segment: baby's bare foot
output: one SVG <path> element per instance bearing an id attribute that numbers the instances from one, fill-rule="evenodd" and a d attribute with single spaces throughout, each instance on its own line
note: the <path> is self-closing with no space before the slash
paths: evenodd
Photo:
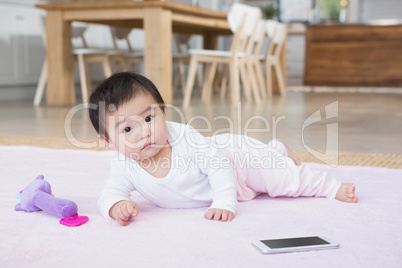
<path id="1" fill-rule="evenodd" d="M 336 194 L 336 196 L 335 198 L 341 201 L 345 202 L 356 203 L 358 202 L 358 198 L 355 195 L 355 185 L 351 183 L 342 183 Z"/>

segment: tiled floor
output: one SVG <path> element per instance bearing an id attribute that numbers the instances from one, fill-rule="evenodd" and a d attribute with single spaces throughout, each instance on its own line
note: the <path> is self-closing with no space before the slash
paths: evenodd
<path id="1" fill-rule="evenodd" d="M 207 135 L 230 131 L 236 133 L 246 134 L 266 142 L 276 136 L 287 142 L 290 147 L 300 150 L 310 149 L 322 152 L 337 149 L 349 152 L 373 152 L 402 154 L 402 94 L 382 93 L 325 93 L 303 92 L 289 92 L 286 98 L 276 96 L 271 100 L 265 100 L 259 107 L 252 103 L 243 102 L 240 109 L 233 108 L 229 101 L 220 99 L 216 96 L 211 105 L 203 105 L 196 96 L 192 99 L 191 106 L 186 109 L 181 109 L 181 97 L 176 100 L 173 107 L 167 109 L 167 120 L 179 121 L 189 123 L 198 129 L 204 129 L 203 134 Z M 21 135 L 65 137 L 70 130 L 72 135 L 79 140 L 95 140 L 97 136 L 92 128 L 87 114 L 87 110 L 70 107 L 62 108 L 48 107 L 44 104 L 40 107 L 33 107 L 32 103 L 27 101 L 0 102 L 0 135 Z"/>

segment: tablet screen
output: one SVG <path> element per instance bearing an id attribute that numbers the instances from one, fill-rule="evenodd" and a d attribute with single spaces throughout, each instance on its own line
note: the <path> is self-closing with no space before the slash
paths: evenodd
<path id="1" fill-rule="evenodd" d="M 299 247 L 307 246 L 320 245 L 330 244 L 330 243 L 316 236 L 312 237 L 308 237 L 292 238 L 281 239 L 267 240 L 261 240 L 261 242 L 265 244 L 267 246 L 272 249 L 278 248 Z"/>

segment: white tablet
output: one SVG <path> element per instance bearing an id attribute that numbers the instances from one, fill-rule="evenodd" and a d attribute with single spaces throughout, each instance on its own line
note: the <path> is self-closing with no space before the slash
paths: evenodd
<path id="1" fill-rule="evenodd" d="M 282 253 L 300 251 L 318 250 L 325 249 L 329 249 L 338 248 L 339 244 L 332 240 L 325 237 L 319 236 L 314 236 L 310 237 L 286 238 L 282 239 L 258 240 L 251 243 L 256 248 L 262 253 L 266 253 L 270 254 L 275 253 Z"/>

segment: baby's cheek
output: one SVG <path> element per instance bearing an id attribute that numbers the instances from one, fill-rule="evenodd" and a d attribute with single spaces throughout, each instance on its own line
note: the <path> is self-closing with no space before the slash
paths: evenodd
<path id="1" fill-rule="evenodd" d="M 117 136 L 119 145 L 119 148 L 123 148 L 126 147 L 131 148 L 135 148 L 136 144 L 135 143 L 135 138 L 133 133 L 128 133 L 130 134 L 121 134 Z"/>
<path id="2" fill-rule="evenodd" d="M 139 158 L 139 150 L 134 149 L 127 147 L 125 148 L 125 152 L 124 154 L 125 156 L 134 160 L 138 160 Z"/>
<path id="3" fill-rule="evenodd" d="M 131 133 L 128 135 L 126 135 L 125 139 L 126 139 L 125 143 L 132 148 L 134 147 L 138 147 L 138 145 L 136 145 L 139 140 L 141 140 L 141 134 L 139 133 Z"/>
<path id="4" fill-rule="evenodd" d="M 131 142 L 124 137 L 122 137 L 119 141 L 119 152 L 128 157 L 133 159 L 138 157 L 139 147 L 138 149 L 138 144 L 134 143 Z"/>
<path id="5" fill-rule="evenodd" d="M 168 136 L 168 135 L 166 127 L 162 127 L 161 129 L 154 134 L 156 134 L 155 137 L 155 143 L 159 144 L 160 145 L 164 145 L 166 143 Z"/>

